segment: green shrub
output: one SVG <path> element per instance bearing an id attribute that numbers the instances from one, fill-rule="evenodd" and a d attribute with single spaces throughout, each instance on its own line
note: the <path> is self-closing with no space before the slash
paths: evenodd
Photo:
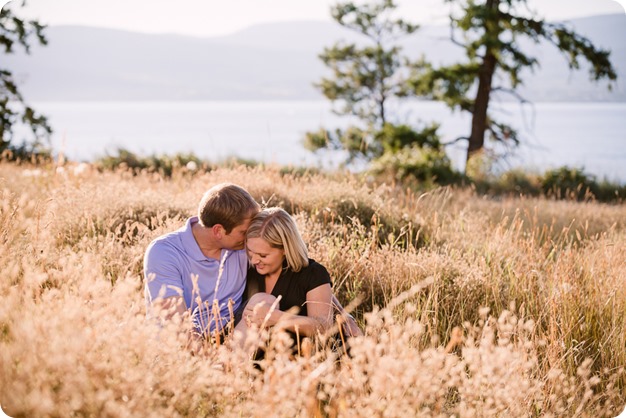
<path id="1" fill-rule="evenodd" d="M 210 164 L 191 153 L 178 153 L 172 156 L 164 155 L 153 155 L 146 157 L 142 157 L 124 148 L 118 148 L 115 155 L 107 155 L 96 160 L 94 164 L 100 171 L 107 170 L 112 171 L 120 169 L 131 171 L 135 175 L 142 172 L 157 173 L 165 177 L 171 177 L 174 171 L 178 169 L 184 170 L 190 172 L 200 171 L 205 172 L 209 171 L 214 167 Z"/>
<path id="2" fill-rule="evenodd" d="M 413 145 L 396 152 L 387 152 L 373 162 L 371 168 L 371 172 L 376 175 L 387 175 L 400 182 L 411 181 L 425 182 L 428 184 L 436 184 L 443 185 L 452 184 L 458 182 L 463 178 L 461 174 L 456 171 L 452 168 L 450 160 L 443 150 L 426 148 Z"/>
<path id="3" fill-rule="evenodd" d="M 15 146 L 9 145 L 4 148 L 0 147 L 1 152 L 0 155 L 0 161 L 5 161 L 18 163 L 45 164 L 50 163 L 53 159 L 51 149 L 38 142 L 31 144 L 24 143 L 19 146 Z"/>
<path id="4" fill-rule="evenodd" d="M 578 200 L 579 201 L 592 199 L 603 202 L 622 202 L 626 194 L 626 186 L 610 182 L 606 179 L 599 183 L 594 176 L 586 174 L 582 169 L 565 167 L 549 170 L 542 174 L 531 173 L 520 168 L 510 170 L 498 175 L 492 174 L 471 177 L 472 184 L 478 193 L 494 196 L 520 195 L 527 196 L 537 196 L 542 195 L 556 199 Z"/>
<path id="5" fill-rule="evenodd" d="M 479 180 L 473 179 L 473 184 L 479 194 L 485 194 L 495 196 L 538 196 L 542 194 L 541 183 L 541 179 L 538 175 L 530 173 L 518 168 L 507 171 L 498 176 L 492 175 Z"/>
<path id="6" fill-rule="evenodd" d="M 556 169 L 547 171 L 542 178 L 541 185 L 543 192 L 548 196 L 552 195 L 558 198 L 571 198 L 577 200 L 584 200 L 591 197 L 595 197 L 598 191 L 598 186 L 594 177 L 586 174 L 582 169 L 563 166 Z"/>
<path id="7" fill-rule="evenodd" d="M 419 131 L 416 131 L 408 125 L 394 125 L 387 122 L 382 129 L 375 134 L 375 140 L 383 146 L 384 153 L 394 153 L 399 152 L 408 147 L 413 147 L 417 146 L 421 148 L 426 148 L 441 151 L 442 147 L 437 132 L 439 125 L 435 124 L 428 125 Z"/>

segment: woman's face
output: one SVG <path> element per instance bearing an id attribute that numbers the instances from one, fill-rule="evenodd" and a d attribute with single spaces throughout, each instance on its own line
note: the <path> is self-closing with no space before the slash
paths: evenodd
<path id="1" fill-rule="evenodd" d="M 259 274 L 267 276 L 267 275 L 280 274 L 282 267 L 285 254 L 283 249 L 271 247 L 267 241 L 261 238 L 247 238 L 247 251 L 251 263 L 256 269 Z"/>

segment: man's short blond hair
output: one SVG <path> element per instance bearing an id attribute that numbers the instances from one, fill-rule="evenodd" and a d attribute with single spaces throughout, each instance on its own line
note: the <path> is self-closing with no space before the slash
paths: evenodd
<path id="1" fill-rule="evenodd" d="M 240 186 L 230 183 L 222 183 L 214 186 L 206 192 L 200 202 L 198 210 L 198 216 L 200 224 L 205 227 L 211 227 L 218 224 L 223 226 L 227 234 L 234 228 L 253 216 L 260 210 L 259 205 L 249 193 L 249 192 Z"/>

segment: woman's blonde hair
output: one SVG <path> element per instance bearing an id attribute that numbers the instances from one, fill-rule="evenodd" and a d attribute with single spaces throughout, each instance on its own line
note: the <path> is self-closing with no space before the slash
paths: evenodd
<path id="1" fill-rule="evenodd" d="M 246 238 L 260 238 L 264 240 L 272 247 L 284 250 L 288 267 L 297 272 L 303 268 L 308 266 L 308 251 L 295 222 L 291 216 L 284 210 L 278 207 L 273 207 L 264 209 L 256 214 L 253 218 L 247 231 Z"/>

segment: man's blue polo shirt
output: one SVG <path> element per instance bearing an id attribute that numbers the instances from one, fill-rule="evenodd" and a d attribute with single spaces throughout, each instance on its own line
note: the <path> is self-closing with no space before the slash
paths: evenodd
<path id="1" fill-rule="evenodd" d="M 233 300 L 233 311 L 237 310 L 241 304 L 246 281 L 248 262 L 246 250 L 221 250 L 221 261 L 209 258 L 203 254 L 192 233 L 192 225 L 198 222 L 198 217 L 191 217 L 181 229 L 157 238 L 147 248 L 144 260 L 145 296 L 148 309 L 154 299 L 175 296 L 183 296 L 186 305 L 192 312 L 201 332 L 205 332 L 208 326 L 212 332 L 215 328 L 216 322 L 212 311 L 213 301 L 217 300 L 220 310 L 220 330 L 230 319 L 228 304 L 229 299 Z M 193 284 L 197 277 L 197 285 Z"/>

